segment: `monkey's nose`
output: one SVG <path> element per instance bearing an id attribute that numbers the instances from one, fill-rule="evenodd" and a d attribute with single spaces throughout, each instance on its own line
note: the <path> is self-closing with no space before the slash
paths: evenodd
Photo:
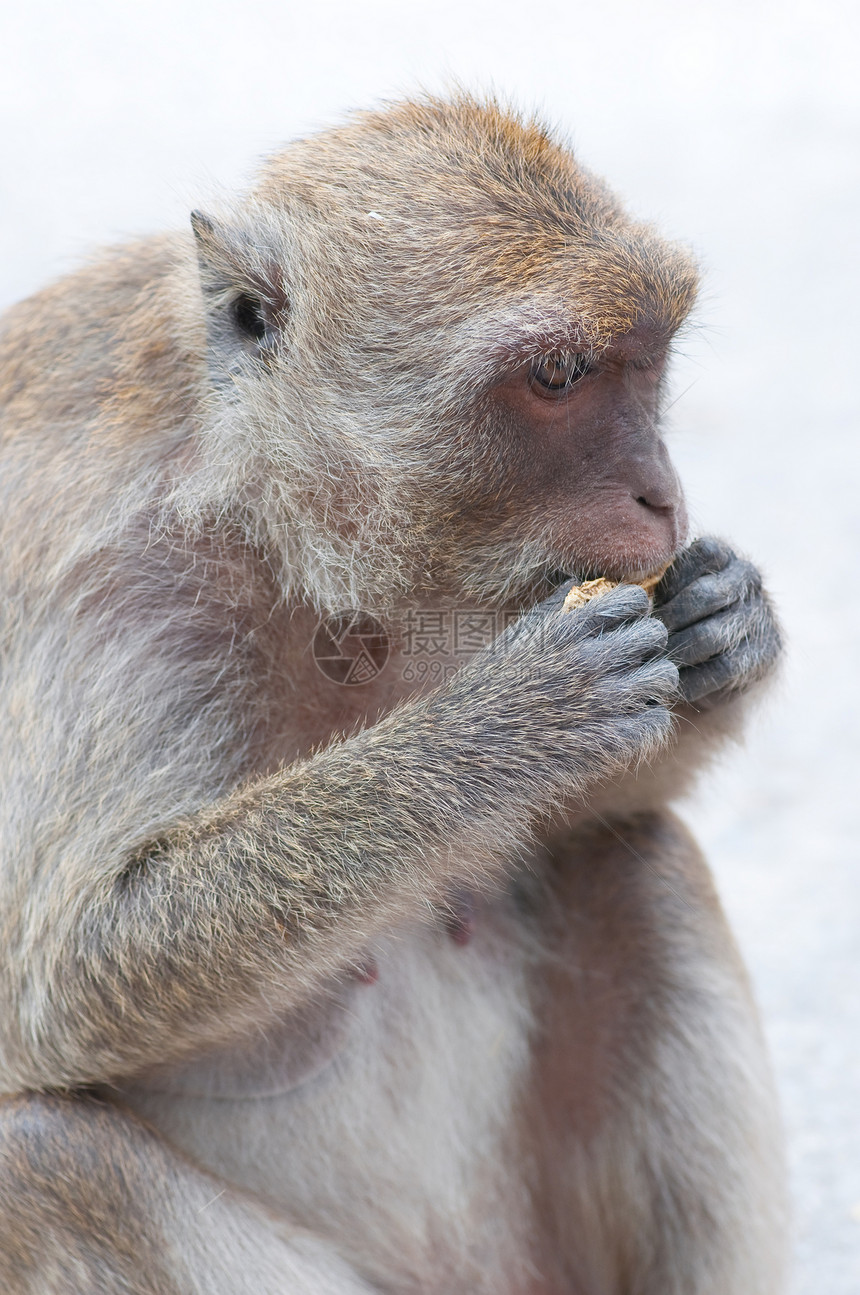
<path id="1" fill-rule="evenodd" d="M 665 445 L 651 428 L 639 432 L 639 444 L 624 456 L 622 476 L 633 499 L 642 507 L 654 513 L 668 514 L 682 506 L 683 496 L 679 479 Z"/>
<path id="2" fill-rule="evenodd" d="M 670 512 L 674 510 L 675 504 L 663 502 L 653 497 L 646 497 L 641 495 L 635 497 L 638 504 L 658 512 Z"/>
<path id="3" fill-rule="evenodd" d="M 676 477 L 672 488 L 657 489 L 652 486 L 644 493 L 636 495 L 631 492 L 636 502 L 668 531 L 672 546 L 676 549 L 680 546 L 686 536 L 688 521 L 686 506 Z"/>
<path id="4" fill-rule="evenodd" d="M 631 494 L 638 504 L 656 512 L 669 513 L 682 506 L 683 500 L 679 479 L 666 455 L 662 462 L 652 460 L 646 464 L 635 464 L 631 484 Z"/>

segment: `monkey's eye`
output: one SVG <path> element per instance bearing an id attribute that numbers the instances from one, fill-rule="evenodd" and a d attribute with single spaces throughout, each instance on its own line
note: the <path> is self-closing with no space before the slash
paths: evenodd
<path id="1" fill-rule="evenodd" d="M 529 372 L 529 382 L 541 394 L 559 395 L 564 393 L 576 382 L 588 373 L 590 368 L 588 356 L 566 352 L 556 351 L 543 356 L 533 362 Z"/>
<path id="2" fill-rule="evenodd" d="M 261 302 L 250 294 L 243 293 L 233 302 L 233 314 L 236 325 L 242 333 L 258 342 L 264 341 L 267 331 L 267 325 Z"/>

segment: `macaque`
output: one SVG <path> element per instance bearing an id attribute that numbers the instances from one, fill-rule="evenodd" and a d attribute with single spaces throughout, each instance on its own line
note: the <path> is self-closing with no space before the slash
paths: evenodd
<path id="1" fill-rule="evenodd" d="M 290 145 L 266 162 L 254 190 L 176 233 L 116 248 L 7 313 L 0 336 L 2 883 L 0 986 L 0 1288 L 12 1295 L 773 1295 L 781 1289 L 783 1181 L 774 1095 L 748 983 L 700 852 L 670 807 L 739 724 L 779 658 L 780 635 L 757 569 L 718 539 L 690 539 L 681 486 L 660 433 L 668 354 L 695 301 L 698 274 L 687 252 L 631 218 L 553 133 L 492 103 L 463 96 L 394 104 Z M 571 584 L 602 576 L 618 587 L 565 611 Z M 334 677 L 330 661 L 369 639 L 362 675 Z M 667 567 L 652 596 L 637 584 Z"/>

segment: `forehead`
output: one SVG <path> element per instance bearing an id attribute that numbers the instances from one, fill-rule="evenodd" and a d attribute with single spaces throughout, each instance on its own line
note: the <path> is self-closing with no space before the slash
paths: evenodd
<path id="1" fill-rule="evenodd" d="M 569 149 L 535 121 L 524 120 L 491 104 L 462 97 L 448 101 L 430 99 L 358 115 L 344 126 L 297 142 L 269 161 L 256 195 L 269 204 L 301 204 L 307 228 L 314 226 L 316 252 L 348 267 L 344 273 L 370 278 L 385 298 L 385 286 L 418 299 L 429 322 L 439 309 L 450 322 L 459 304 L 464 319 L 477 300 L 484 310 L 518 302 L 526 314 L 558 316 L 594 346 L 645 321 L 659 331 L 675 332 L 693 303 L 698 279 L 687 251 L 660 238 L 651 228 L 631 221 L 609 189 L 576 161 Z"/>
<path id="2" fill-rule="evenodd" d="M 414 103 L 394 104 L 383 110 L 357 114 L 345 125 L 295 142 L 270 159 L 261 177 L 260 196 L 277 200 L 287 189 L 314 203 L 333 204 L 333 212 L 369 207 L 387 215 L 418 220 L 425 229 L 443 221 L 460 227 L 491 218 L 524 229 L 530 224 L 541 229 L 557 223 L 560 233 L 577 234 L 583 223 L 621 217 L 621 208 L 607 188 L 577 164 L 571 152 L 538 123 L 502 111 L 497 105 L 462 97 L 450 101 L 429 99 Z"/>

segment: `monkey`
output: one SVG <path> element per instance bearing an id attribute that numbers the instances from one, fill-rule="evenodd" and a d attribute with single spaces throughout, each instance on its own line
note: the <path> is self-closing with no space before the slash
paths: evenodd
<path id="1" fill-rule="evenodd" d="M 8 1295 L 278 1295 L 775 1295 L 782 1287 L 785 1217 L 781 1142 L 773 1086 L 750 986 L 700 851 L 671 806 L 731 739 L 777 669 L 782 637 L 759 571 L 720 538 L 691 539 L 681 485 L 662 436 L 669 355 L 695 305 L 699 274 L 690 252 L 633 218 L 552 129 L 499 103 L 460 92 L 371 108 L 276 152 L 249 191 L 179 231 L 112 248 L 5 314 L 0 333 L 2 597 L 2 959 L 0 963 L 0 1279 Z M 343 614 L 365 618 L 389 659 L 351 686 L 326 674 L 312 648 L 321 623 Z M 417 676 L 407 626 L 418 613 L 441 627 L 433 651 L 454 669 Z M 618 586 L 573 612 L 562 609 L 570 583 L 602 575 Z M 486 620 L 484 637 L 462 648 L 444 635 L 459 615 Z M 651 599 L 635 582 L 671 563 Z"/>

